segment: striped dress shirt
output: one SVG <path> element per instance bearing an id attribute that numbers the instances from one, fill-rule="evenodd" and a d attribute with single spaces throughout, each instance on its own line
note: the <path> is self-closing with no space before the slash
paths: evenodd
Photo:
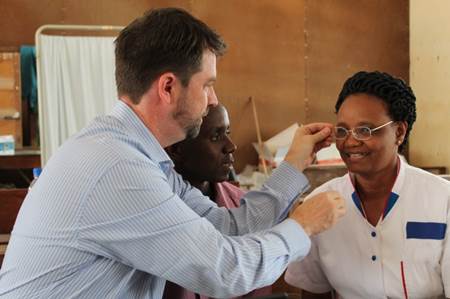
<path id="1" fill-rule="evenodd" d="M 301 226 L 292 220 L 284 220 L 291 204 L 308 186 L 305 176 L 284 162 L 267 181 L 261 190 L 247 193 L 242 200 L 239 208 L 231 209 L 221 208 L 183 180 L 173 169 L 173 164 L 156 139 L 131 109 L 120 100 L 111 114 L 97 118 L 88 126 L 63 144 L 51 158 L 26 198 L 19 212 L 0 273 L 0 298 L 161 298 L 166 279 L 197 293 L 224 298 L 247 293 L 253 289 L 271 284 L 279 277 L 290 261 L 304 257 L 309 251 L 310 241 Z"/>

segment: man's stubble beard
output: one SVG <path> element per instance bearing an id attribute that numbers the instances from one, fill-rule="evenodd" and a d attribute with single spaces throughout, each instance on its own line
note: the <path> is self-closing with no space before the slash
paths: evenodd
<path id="1" fill-rule="evenodd" d="M 185 91 L 180 97 L 178 103 L 177 110 L 174 112 L 173 117 L 179 125 L 183 130 L 185 134 L 185 139 L 193 139 L 198 136 L 202 122 L 203 115 L 197 119 L 192 119 L 189 112 L 187 108 L 187 102 L 188 100 Z"/>

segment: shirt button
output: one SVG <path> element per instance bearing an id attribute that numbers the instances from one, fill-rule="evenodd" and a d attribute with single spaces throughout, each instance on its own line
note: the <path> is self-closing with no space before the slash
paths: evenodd
<path id="1" fill-rule="evenodd" d="M 376 237 L 376 233 L 374 230 L 372 233 L 371 231 L 371 236 L 374 237 Z"/>
<path id="2" fill-rule="evenodd" d="M 377 257 L 374 255 L 373 255 L 371 259 L 373 260 L 371 261 L 375 261 Z"/>

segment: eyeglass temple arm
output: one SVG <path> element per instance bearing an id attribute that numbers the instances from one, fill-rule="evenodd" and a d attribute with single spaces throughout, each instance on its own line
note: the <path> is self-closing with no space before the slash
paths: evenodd
<path id="1" fill-rule="evenodd" d="M 372 131 L 370 132 L 373 132 L 382 128 L 394 122 L 393 120 L 390 121 L 380 126 L 370 130 Z"/>

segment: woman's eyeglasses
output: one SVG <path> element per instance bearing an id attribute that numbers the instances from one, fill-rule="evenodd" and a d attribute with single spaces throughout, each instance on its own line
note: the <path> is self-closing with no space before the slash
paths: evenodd
<path id="1" fill-rule="evenodd" d="M 347 138 L 350 132 L 351 132 L 353 137 L 357 140 L 365 141 L 371 138 L 373 133 L 374 132 L 394 122 L 392 120 L 382 125 L 372 129 L 366 126 L 362 126 L 356 127 L 350 130 L 343 127 L 337 126 L 334 131 L 335 135 L 336 140 L 342 140 Z"/>

